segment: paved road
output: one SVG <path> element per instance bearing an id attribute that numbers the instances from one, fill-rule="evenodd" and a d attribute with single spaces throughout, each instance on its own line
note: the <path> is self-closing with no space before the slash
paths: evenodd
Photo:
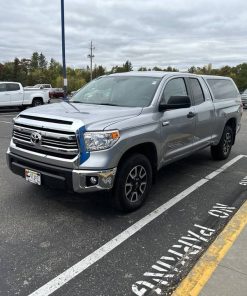
<path id="1" fill-rule="evenodd" d="M 186 274 L 201 253 L 246 198 L 246 187 L 239 184 L 247 174 L 247 158 L 238 155 L 247 155 L 247 111 L 245 110 L 242 122 L 242 128 L 228 161 L 216 162 L 211 159 L 209 149 L 201 151 L 190 157 L 165 167 L 158 175 L 158 179 L 145 206 L 136 212 L 125 215 L 116 212 L 111 206 L 108 194 L 102 193 L 86 195 L 71 194 L 32 185 L 10 172 L 6 166 L 5 155 L 11 136 L 12 118 L 19 112 L 16 110 L 0 110 L 0 272 L 0 295 L 29 295 L 41 287 L 35 295 L 48 295 L 52 290 L 54 295 L 113 296 L 122 295 L 157 295 L 161 291 L 165 293 L 176 285 L 180 279 Z M 193 248 L 188 250 L 188 245 Z M 223 166 L 222 170 L 216 170 Z"/>

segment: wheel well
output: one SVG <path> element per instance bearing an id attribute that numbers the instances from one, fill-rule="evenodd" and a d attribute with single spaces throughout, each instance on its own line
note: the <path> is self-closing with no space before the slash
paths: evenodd
<path id="1" fill-rule="evenodd" d="M 43 98 L 41 97 L 34 97 L 32 101 L 33 103 L 34 100 L 38 100 L 37 99 L 42 101 L 43 103 Z"/>
<path id="2" fill-rule="evenodd" d="M 153 175 L 153 182 L 155 181 L 157 170 L 157 160 L 158 162 L 157 155 L 157 150 L 154 144 L 150 142 L 146 142 L 146 143 L 139 144 L 135 146 L 132 147 L 123 154 L 119 162 L 119 165 L 129 156 L 135 153 L 139 153 L 145 155 L 149 160 L 152 167 Z"/>
<path id="3" fill-rule="evenodd" d="M 234 118 L 229 119 L 226 123 L 226 126 L 230 126 L 233 130 L 234 133 L 233 138 L 233 144 L 235 143 L 236 131 L 236 119 Z"/>

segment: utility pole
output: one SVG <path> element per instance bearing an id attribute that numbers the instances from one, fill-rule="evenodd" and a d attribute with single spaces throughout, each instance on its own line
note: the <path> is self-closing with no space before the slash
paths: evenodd
<path id="1" fill-rule="evenodd" d="M 95 47 L 93 47 L 93 44 L 91 40 L 90 47 L 90 55 L 89 53 L 88 58 L 90 58 L 90 80 L 92 80 L 92 76 L 93 68 L 92 70 L 93 64 L 93 59 L 95 56 L 93 54 L 93 49 L 94 51 Z"/>
<path id="2" fill-rule="evenodd" d="M 64 0 L 61 0 L 61 22 L 62 40 L 62 51 L 63 69 L 63 84 L 64 94 L 64 98 L 67 97 L 67 81 L 66 68 L 65 51 L 65 37 L 64 20 Z"/>

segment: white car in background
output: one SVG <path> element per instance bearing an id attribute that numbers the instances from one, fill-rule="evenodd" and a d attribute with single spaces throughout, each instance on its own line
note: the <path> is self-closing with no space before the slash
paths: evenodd
<path id="1" fill-rule="evenodd" d="M 45 89 L 52 89 L 52 88 L 51 84 L 37 84 L 35 85 L 31 88 Z"/>
<path id="2" fill-rule="evenodd" d="M 0 80 L 0 107 L 10 107 L 15 106 L 20 108 L 24 108 L 28 106 L 36 106 L 48 103 L 50 102 L 49 91 L 50 90 L 28 88 L 30 89 L 24 89 L 21 83 L 15 82 L 1 82 Z"/>

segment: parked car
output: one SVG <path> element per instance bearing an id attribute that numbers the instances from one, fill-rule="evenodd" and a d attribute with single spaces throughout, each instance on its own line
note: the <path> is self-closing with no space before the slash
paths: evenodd
<path id="1" fill-rule="evenodd" d="M 50 100 L 49 95 L 49 91 L 43 90 L 36 90 L 31 88 L 29 89 L 24 89 L 20 83 L 16 82 L 0 82 L 0 107 L 19 106 L 17 107 L 23 108 L 27 106 L 36 106 L 44 104 L 49 102 Z"/>
<path id="2" fill-rule="evenodd" d="M 32 88 L 47 89 L 52 89 L 52 88 L 51 84 L 37 84 L 32 87 Z"/>
<path id="3" fill-rule="evenodd" d="M 241 98 L 243 105 L 244 108 L 247 108 L 247 89 L 242 93 Z"/>
<path id="4" fill-rule="evenodd" d="M 50 92 L 50 97 L 53 98 L 63 98 L 64 96 L 64 90 L 61 88 L 53 88 Z"/>
<path id="5" fill-rule="evenodd" d="M 7 154 L 8 167 L 15 173 L 23 177 L 28 181 L 37 184 L 72 190 L 79 193 L 103 190 L 112 190 L 112 197 L 115 205 L 122 210 L 129 211 L 135 210 L 143 204 L 149 193 L 157 172 L 165 165 L 191 154 L 203 148 L 211 147 L 212 157 L 217 160 L 226 159 L 229 155 L 237 133 L 240 128 L 242 110 L 240 94 L 232 79 L 218 76 L 200 76 L 187 73 L 155 72 L 150 72 L 121 73 L 104 76 L 94 80 L 81 89 L 68 103 L 64 102 L 30 109 L 23 112 L 14 119 L 13 134 Z"/>

